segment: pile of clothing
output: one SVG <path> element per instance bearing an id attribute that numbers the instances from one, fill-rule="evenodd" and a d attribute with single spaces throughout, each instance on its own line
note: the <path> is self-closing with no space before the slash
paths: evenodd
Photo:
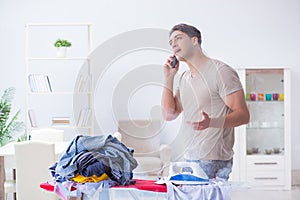
<path id="1" fill-rule="evenodd" d="M 71 142 L 66 150 L 62 154 L 58 162 L 51 166 L 50 170 L 56 182 L 75 181 L 80 183 L 91 182 L 99 182 L 103 180 L 109 179 L 113 181 L 114 185 L 127 185 L 132 183 L 132 172 L 137 166 L 137 162 L 133 157 L 133 150 L 127 147 L 116 138 L 110 135 L 101 135 L 99 136 L 76 136 Z"/>

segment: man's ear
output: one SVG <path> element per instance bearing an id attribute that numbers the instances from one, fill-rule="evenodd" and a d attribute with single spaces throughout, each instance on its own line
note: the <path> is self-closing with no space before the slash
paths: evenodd
<path id="1" fill-rule="evenodd" d="M 194 45 L 198 45 L 198 37 L 194 36 L 193 38 L 192 36 L 193 44 Z"/>

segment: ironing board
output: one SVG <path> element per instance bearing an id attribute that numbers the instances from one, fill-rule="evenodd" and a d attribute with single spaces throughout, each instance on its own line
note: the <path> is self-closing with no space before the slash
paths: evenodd
<path id="1" fill-rule="evenodd" d="M 102 190 L 101 194 L 104 193 L 105 199 L 110 199 L 109 191 L 125 191 L 129 192 L 131 199 L 138 200 L 145 198 L 140 197 L 136 191 L 141 191 L 145 192 L 153 193 L 153 196 L 160 194 L 159 199 L 167 199 L 174 200 L 180 199 L 184 196 L 189 199 L 197 199 L 202 198 L 200 199 L 221 200 L 219 199 L 225 200 L 229 200 L 231 191 L 229 183 L 225 182 L 217 183 L 219 182 L 212 182 L 206 185 L 183 185 L 178 187 L 171 184 L 156 184 L 154 180 L 149 180 L 133 179 L 137 182 L 135 184 L 123 186 L 114 186 L 106 190 Z M 41 188 L 47 191 L 52 192 L 54 191 L 54 186 L 49 183 L 45 182 L 40 184 Z M 191 191 L 196 191 L 198 197 L 192 195 Z M 72 186 L 71 190 L 76 190 L 76 188 Z"/>
<path id="2" fill-rule="evenodd" d="M 140 191 L 153 192 L 153 194 L 157 194 L 160 193 L 164 195 L 166 195 L 167 191 L 167 186 L 165 185 L 155 184 L 155 180 L 149 180 L 133 179 L 135 180 L 135 184 L 128 185 L 124 186 L 118 185 L 120 186 L 113 186 L 109 188 L 106 191 L 105 189 L 101 191 L 102 195 L 101 193 L 102 198 L 105 197 L 105 199 L 110 199 L 110 195 L 108 191 L 109 190 L 114 191 L 112 192 L 127 191 L 129 194 L 132 199 L 137 200 L 142 199 L 134 192 L 140 190 Z M 50 192 L 54 192 L 54 188 L 55 188 L 54 184 L 52 184 L 48 182 L 45 182 L 40 184 L 40 188 L 41 188 L 46 191 Z M 74 191 L 78 188 L 74 187 L 71 187 L 71 191 Z"/>

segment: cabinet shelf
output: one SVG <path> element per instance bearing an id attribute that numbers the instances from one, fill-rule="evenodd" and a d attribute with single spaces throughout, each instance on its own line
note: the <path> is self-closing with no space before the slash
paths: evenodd
<path id="1" fill-rule="evenodd" d="M 60 128 L 77 129 L 75 128 L 82 129 L 89 129 L 92 127 L 88 126 L 81 126 L 67 125 L 51 125 L 51 127 Z"/>
<path id="2" fill-rule="evenodd" d="M 31 130 L 43 128 L 54 128 L 63 129 L 65 134 L 64 139 L 69 140 L 78 134 L 85 135 L 94 135 L 94 113 L 92 105 L 94 100 L 91 88 L 91 82 L 92 78 L 89 53 L 90 54 L 92 48 L 91 41 L 91 24 L 89 23 L 31 23 L 26 25 L 26 44 L 25 53 L 26 71 L 25 75 L 26 85 L 26 111 L 27 115 L 26 124 L 26 129 L 29 136 Z M 67 51 L 67 55 L 61 55 L 57 54 L 56 49 L 53 45 L 57 38 L 68 39 L 73 44 Z M 53 116 L 58 117 L 67 116 L 71 123 L 53 123 Z M 37 123 L 31 124 L 34 118 Z"/>
<path id="3" fill-rule="evenodd" d="M 89 57 L 66 57 L 62 58 L 54 57 L 31 57 L 26 59 L 30 60 L 28 61 L 41 60 L 46 60 L 44 61 L 51 60 L 89 60 Z"/>
<path id="4" fill-rule="evenodd" d="M 284 152 L 282 152 L 280 153 L 275 154 L 275 153 L 270 154 L 260 153 L 247 154 L 245 155 L 249 158 L 261 157 L 259 158 L 265 157 L 269 158 L 272 157 L 276 158 L 280 157 L 284 157 Z"/>
<path id="5" fill-rule="evenodd" d="M 267 104 L 272 103 L 274 103 L 275 105 L 275 103 L 279 104 L 283 104 L 285 102 L 283 101 L 252 101 L 248 100 L 245 102 L 252 104 L 260 104 L 269 103 Z"/>
<path id="6" fill-rule="evenodd" d="M 234 156 L 238 163 L 236 164 L 237 168 L 232 171 L 240 174 L 235 174 L 238 178 L 232 181 L 249 182 L 252 188 L 263 189 L 291 189 L 291 148 L 291 131 L 290 116 L 291 110 L 290 106 L 291 86 L 291 74 L 289 69 L 285 68 L 265 68 L 261 67 L 260 69 L 248 68 L 239 69 L 238 72 L 246 94 L 246 101 L 250 114 L 250 123 L 244 126 L 236 128 L 238 133 L 235 135 L 238 142 L 235 147 L 235 152 L 237 152 Z M 251 94 L 256 93 L 255 101 L 251 101 Z M 273 94 L 278 94 L 278 98 L 273 99 Z M 271 99 L 269 94 L 271 94 Z"/>
<path id="7" fill-rule="evenodd" d="M 31 92 L 27 94 L 30 95 L 37 96 L 40 95 L 90 95 L 93 93 L 91 92 Z"/>
<path id="8" fill-rule="evenodd" d="M 55 128 L 70 129 L 90 129 L 93 127 L 89 126 L 84 126 L 86 127 L 82 126 L 66 125 L 49 125 L 51 126 L 46 126 L 32 127 L 31 130 L 35 130 L 43 128 L 47 128 L 51 127 Z"/>
<path id="9" fill-rule="evenodd" d="M 283 132 L 284 128 L 282 127 L 246 127 L 247 130 L 282 130 Z"/>

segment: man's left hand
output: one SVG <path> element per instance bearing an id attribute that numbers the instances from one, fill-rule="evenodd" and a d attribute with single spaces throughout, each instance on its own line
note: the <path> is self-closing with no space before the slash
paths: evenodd
<path id="1" fill-rule="evenodd" d="M 188 121 L 187 123 L 191 125 L 192 126 L 194 130 L 203 130 L 209 127 L 210 121 L 211 120 L 208 115 L 208 114 L 203 111 L 202 112 L 202 120 L 198 122 L 192 122 Z"/>

